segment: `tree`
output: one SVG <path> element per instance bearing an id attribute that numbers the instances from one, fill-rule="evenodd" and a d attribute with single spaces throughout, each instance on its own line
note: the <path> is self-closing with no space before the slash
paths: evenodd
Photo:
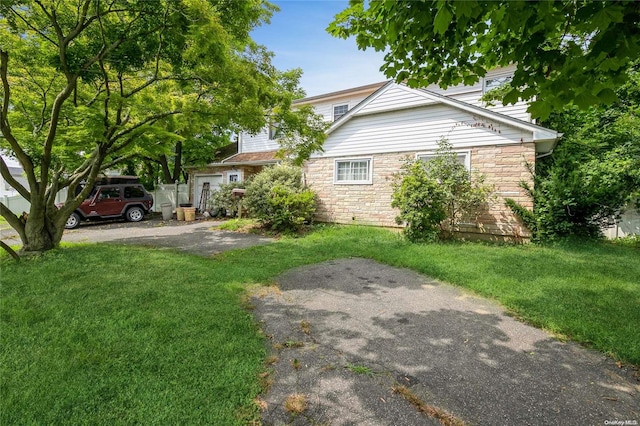
<path id="1" fill-rule="evenodd" d="M 406 224 L 404 232 L 408 239 L 415 242 L 433 241 L 442 238 L 450 238 L 459 230 L 457 225 L 465 216 L 478 214 L 482 204 L 488 201 L 493 188 L 484 183 L 485 176 L 480 174 L 472 174 L 459 162 L 451 144 L 445 140 L 441 140 L 435 157 L 426 161 L 419 159 L 410 159 L 402 167 L 401 171 L 394 176 L 392 202 L 392 207 L 398 208 L 400 212 L 396 219 L 397 224 Z"/>
<path id="2" fill-rule="evenodd" d="M 530 212 L 512 200 L 507 203 L 525 222 L 532 230 L 534 239 L 542 241 L 571 236 L 594 237 L 600 236 L 603 228 L 612 225 L 624 206 L 640 197 L 640 74 L 637 63 L 629 72 L 629 82 L 617 90 L 619 101 L 607 107 L 599 106 L 581 110 L 574 107 L 553 113 L 546 124 L 563 132 L 564 136 L 552 156 L 537 164 L 534 179 L 534 187 L 522 184 L 534 201 L 534 211 Z"/>
<path id="3" fill-rule="evenodd" d="M 3 85 L 0 112 L 1 143 L 21 164 L 28 179 L 28 189 L 11 178 L 4 160 L 0 162 L 0 173 L 31 205 L 27 220 L 21 220 L 0 203 L 0 213 L 18 233 L 23 243 L 22 252 L 47 250 L 58 246 L 67 218 L 88 194 L 100 171 L 143 155 L 167 155 L 180 143 L 211 130 L 213 125 L 257 131 L 265 125 L 265 112 L 281 103 L 275 82 L 278 76 L 270 62 L 271 54 L 250 39 L 249 33 L 255 26 L 267 21 L 275 7 L 262 0 L 233 1 L 215 0 L 138 0 L 81 0 L 74 2 L 47 0 L 3 0 L 0 6 L 0 79 Z M 55 207 L 55 195 L 64 188 L 69 196 L 63 206 Z M 76 195 L 76 189 L 83 180 L 88 184 Z"/>
<path id="4" fill-rule="evenodd" d="M 327 29 L 332 35 L 344 38 L 355 35 L 358 46 L 363 49 L 370 48 L 386 52 L 382 69 L 387 76 L 415 88 L 438 82 L 442 88 L 463 83 L 472 85 L 494 67 L 516 64 L 517 68 L 507 90 L 501 94 L 504 105 L 523 99 L 532 101 L 529 110 L 534 117 L 547 118 L 553 109 L 560 109 L 570 103 L 582 108 L 601 103 L 608 104 L 616 100 L 615 89 L 626 81 L 629 63 L 640 55 L 640 2 L 631 0 L 615 1 L 576 1 L 572 0 L 532 2 L 507 0 L 489 1 L 446 1 L 440 0 L 408 1 L 350 0 L 350 6 L 339 14 Z"/>

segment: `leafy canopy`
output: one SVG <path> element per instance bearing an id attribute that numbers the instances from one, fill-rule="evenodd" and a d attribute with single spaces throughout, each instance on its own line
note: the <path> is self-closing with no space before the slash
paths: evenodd
<path id="1" fill-rule="evenodd" d="M 537 164 L 533 187 L 522 184 L 533 198 L 535 207 L 533 212 L 528 211 L 511 200 L 508 204 L 526 223 L 532 230 L 535 239 L 543 241 L 570 236 L 595 237 L 600 236 L 603 228 L 612 225 L 624 206 L 633 206 L 633 201 L 640 199 L 640 73 L 636 64 L 629 74 L 629 82 L 618 89 L 617 94 L 620 100 L 607 107 L 600 106 L 582 110 L 570 108 L 551 114 L 547 124 L 563 132 L 564 136 L 552 156 Z"/>
<path id="2" fill-rule="evenodd" d="M 140 155 L 152 157 L 170 153 L 177 144 L 208 132 L 215 127 L 257 130 L 265 124 L 264 112 L 281 102 L 275 82 L 279 75 L 270 62 L 271 54 L 250 39 L 250 30 L 268 20 L 275 7 L 264 0 L 229 1 L 223 0 L 113 0 L 106 2 L 95 0 L 62 1 L 52 0 L 3 0 L 0 4 L 0 79 L 2 86 L 0 113 L 1 145 L 17 158 L 25 172 L 29 184 L 25 187 L 11 177 L 5 162 L 0 160 L 0 172 L 31 205 L 27 221 L 20 221 L 0 202 L 0 212 L 19 233 L 26 251 L 41 251 L 55 247 L 60 240 L 64 223 L 71 213 L 84 198 L 100 172 Z M 63 207 L 54 206 L 55 195 L 66 187 L 69 195 Z M 74 190 L 82 180 L 87 181 L 86 191 L 76 194 Z"/>
<path id="3" fill-rule="evenodd" d="M 551 111 L 572 103 L 582 108 L 599 103 L 612 103 L 616 98 L 614 90 L 626 81 L 628 64 L 640 55 L 640 2 L 631 0 L 617 1 L 580 1 L 571 0 L 534 2 L 505 0 L 489 1 L 472 0 L 451 2 L 442 0 L 411 1 L 351 0 L 349 7 L 337 15 L 328 28 L 332 35 L 344 38 L 355 36 L 358 46 L 386 52 L 382 69 L 385 75 L 414 87 L 437 83 L 444 88 L 454 85 L 475 83 L 492 68 L 514 64 L 518 65 L 508 91 L 503 92 L 503 104 L 516 103 L 519 99 L 532 100 L 529 110 L 534 117 L 547 118 Z"/>

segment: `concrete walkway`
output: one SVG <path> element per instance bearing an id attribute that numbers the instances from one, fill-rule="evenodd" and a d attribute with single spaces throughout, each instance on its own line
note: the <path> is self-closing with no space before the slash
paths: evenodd
<path id="1" fill-rule="evenodd" d="M 277 279 L 278 290 L 257 294 L 253 299 L 256 315 L 270 339 L 273 355 L 273 384 L 265 397 L 264 424 L 269 425 L 417 425 L 462 422 L 475 425 L 603 425 L 615 421 L 628 421 L 628 426 L 640 421 L 640 384 L 632 372 L 618 367 L 607 357 L 574 344 L 557 342 L 544 332 L 507 317 L 498 305 L 407 270 L 392 268 L 366 259 L 344 259 L 292 270 Z M 293 414 L 285 402 L 294 394 L 303 395 L 308 407 L 300 414 Z"/>

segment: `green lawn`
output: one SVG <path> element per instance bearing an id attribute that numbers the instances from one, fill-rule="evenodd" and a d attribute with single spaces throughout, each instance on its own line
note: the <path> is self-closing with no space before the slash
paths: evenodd
<path id="1" fill-rule="evenodd" d="M 54 424 L 171 423 L 246 424 L 259 415 L 252 399 L 260 392 L 258 376 L 265 354 L 263 343 L 252 318 L 241 306 L 243 290 L 247 284 L 266 284 L 291 267 L 349 256 L 369 257 L 394 266 L 407 267 L 498 300 L 526 321 L 586 344 L 626 362 L 640 364 L 640 252 L 638 248 L 593 243 L 551 247 L 527 246 L 505 246 L 465 243 L 414 245 L 406 243 L 399 235 L 384 230 L 360 227 L 325 227 L 303 238 L 285 238 L 273 244 L 227 253 L 208 259 L 173 252 L 106 245 L 76 245 L 16 264 L 5 257 L 1 259 L 0 354 L 0 424 Z"/>

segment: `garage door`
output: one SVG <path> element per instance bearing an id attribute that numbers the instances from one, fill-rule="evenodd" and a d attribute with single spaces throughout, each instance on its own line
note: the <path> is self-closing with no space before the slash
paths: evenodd
<path id="1" fill-rule="evenodd" d="M 195 175 L 195 181 L 193 198 L 195 207 L 202 211 L 206 210 L 210 207 L 208 199 L 209 197 L 206 193 L 202 193 L 206 183 L 210 184 L 209 185 L 209 196 L 212 190 L 217 190 L 222 181 L 223 178 L 221 174 L 216 174 L 214 175 Z"/>

